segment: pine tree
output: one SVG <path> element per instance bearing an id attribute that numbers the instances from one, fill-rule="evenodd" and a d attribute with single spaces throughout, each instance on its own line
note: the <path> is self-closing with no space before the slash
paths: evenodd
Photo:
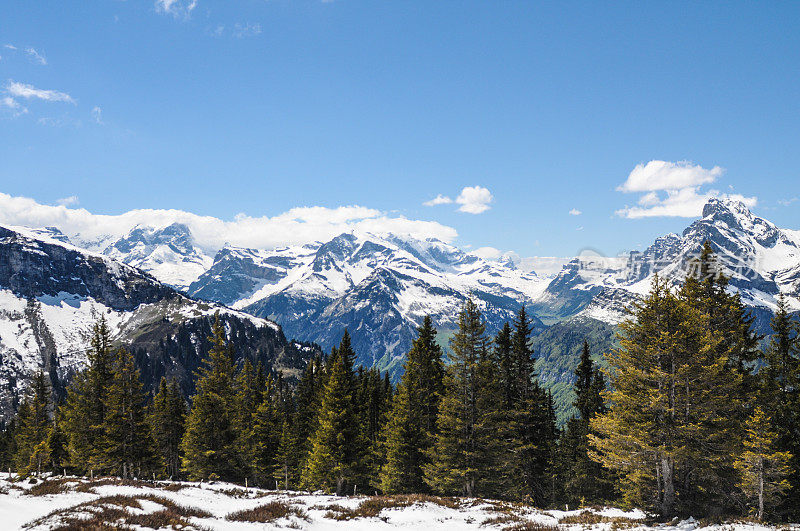
<path id="1" fill-rule="evenodd" d="M 437 422 L 438 431 L 433 447 L 429 453 L 431 461 L 423 466 L 425 481 L 434 491 L 445 494 L 458 494 L 470 497 L 480 495 L 493 487 L 492 481 L 499 471 L 495 468 L 499 458 L 493 451 L 498 440 L 496 424 L 485 422 L 482 399 L 484 373 L 482 366 L 489 353 L 489 345 L 480 311 L 472 300 L 468 298 L 459 315 L 459 328 L 451 340 L 450 364 L 446 369 Z"/>
<path id="2" fill-rule="evenodd" d="M 211 349 L 198 373 L 197 388 L 186 424 L 186 431 L 181 444 L 183 469 L 190 479 L 195 480 L 210 478 L 218 478 L 228 481 L 234 481 L 242 479 L 237 448 L 235 393 L 235 372 L 230 349 L 227 344 L 224 330 L 218 313 L 212 328 Z"/>
<path id="3" fill-rule="evenodd" d="M 139 374 L 132 355 L 126 349 L 118 349 L 112 370 L 112 374 L 106 394 L 107 400 L 102 436 L 98 446 L 98 462 L 102 464 L 102 468 L 124 478 L 139 477 L 144 473 L 154 470 L 157 462 L 154 442 L 146 419 L 145 396 Z"/>
<path id="4" fill-rule="evenodd" d="M 719 339 L 710 328 L 708 314 L 698 310 L 691 302 L 672 293 L 664 281 L 656 276 L 649 296 L 635 307 L 634 320 L 621 324 L 620 348 L 608 355 L 612 390 L 608 395 L 610 411 L 592 418 L 590 439 L 594 449 L 591 456 L 621 475 L 623 493 L 628 503 L 656 508 L 664 517 L 670 517 L 693 502 L 699 485 L 716 485 L 719 479 L 720 461 L 726 459 L 730 448 L 726 438 L 724 413 L 736 407 L 741 376 L 729 370 L 729 359 L 718 351 Z M 678 498 L 678 482 L 688 498 Z"/>
<path id="5" fill-rule="evenodd" d="M 609 500 L 613 496 L 614 486 L 607 470 L 589 457 L 589 445 L 590 419 L 606 411 L 601 394 L 605 387 L 605 381 L 601 372 L 595 367 L 590 355 L 589 343 L 585 340 L 579 364 L 575 371 L 576 379 L 575 387 L 576 397 L 574 405 L 579 414 L 569 420 L 558 445 L 558 467 L 564 502 L 572 505 L 598 503 Z"/>
<path id="6" fill-rule="evenodd" d="M 173 380 L 168 383 L 166 378 L 162 378 L 159 384 L 159 389 L 153 400 L 149 410 L 148 419 L 157 454 L 164 466 L 164 471 L 167 477 L 174 478 L 180 476 L 181 460 L 180 444 L 184 433 L 186 418 L 186 404 L 177 381 Z"/>
<path id="7" fill-rule="evenodd" d="M 297 438 L 296 424 L 299 420 L 294 407 L 294 401 L 288 396 L 284 402 L 283 412 L 281 416 L 280 437 L 275 459 L 276 465 L 273 478 L 278 482 L 282 483 L 285 490 L 298 483 L 299 475 L 298 465 L 304 456 L 300 455 L 301 446 Z"/>
<path id="8" fill-rule="evenodd" d="M 341 344 L 331 357 L 333 361 L 330 367 L 323 393 L 317 429 L 311 439 L 311 449 L 303 474 L 303 484 L 310 488 L 321 488 L 329 491 L 334 490 L 337 495 L 343 495 L 346 488 L 360 472 L 363 456 L 363 444 L 353 399 L 352 351 L 350 347 L 349 334 L 345 331 Z"/>
<path id="9" fill-rule="evenodd" d="M 506 494 L 514 498 L 530 497 L 534 503 L 541 506 L 549 502 L 552 497 L 553 457 L 557 435 L 551 398 L 541 387 L 538 382 L 531 343 L 532 325 L 523 304 L 517 315 L 511 339 L 511 380 L 508 385 L 511 389 L 511 403 L 506 412 L 509 443 L 511 453 L 507 473 L 510 480 Z"/>
<path id="10" fill-rule="evenodd" d="M 437 431 L 437 418 L 438 406 L 443 390 L 443 377 L 442 350 L 436 342 L 436 331 L 433 327 L 431 317 L 426 315 L 406 359 L 403 375 L 397 389 L 385 427 L 385 460 L 380 475 L 382 491 L 389 493 L 420 493 L 428 490 L 424 477 L 424 467 L 430 464 L 430 453 Z"/>
<path id="11" fill-rule="evenodd" d="M 240 461 L 237 467 L 243 471 L 247 476 L 252 476 L 257 473 L 250 462 L 244 457 L 254 454 L 257 442 L 254 438 L 255 417 L 258 409 L 264 400 L 264 388 L 259 387 L 258 373 L 248 358 L 246 359 L 236 378 L 236 394 L 234 400 L 235 409 L 233 414 L 234 424 L 233 428 L 237 438 L 237 446 L 236 455 Z"/>
<path id="12" fill-rule="evenodd" d="M 34 376 L 26 397 L 19 409 L 17 417 L 17 426 L 15 434 L 16 450 L 14 457 L 14 464 L 19 474 L 26 475 L 32 473 L 41 474 L 43 468 L 48 464 L 50 456 L 49 447 L 47 443 L 52 424 L 52 404 L 50 387 L 44 372 L 40 371 Z"/>
<path id="13" fill-rule="evenodd" d="M 302 375 L 296 389 L 296 411 L 292 427 L 293 433 L 285 437 L 286 441 L 293 440 L 295 445 L 294 449 L 284 448 L 284 453 L 291 462 L 292 471 L 288 474 L 298 479 L 305 468 L 310 449 L 310 441 L 318 426 L 318 417 L 321 401 L 323 376 L 323 360 L 318 356 L 313 360 L 309 362 Z"/>
<path id="14" fill-rule="evenodd" d="M 773 334 L 763 356 L 764 365 L 759 372 L 759 401 L 772 421 L 772 426 L 777 436 L 776 442 L 777 448 L 790 454 L 788 481 L 789 485 L 777 511 L 790 520 L 800 516 L 800 337 L 797 323 L 789 314 L 785 298 L 781 295 L 778 302 L 778 308 L 771 322 Z"/>
<path id="15" fill-rule="evenodd" d="M 47 445 L 49 455 L 50 469 L 55 472 L 62 471 L 66 468 L 69 461 L 69 455 L 67 449 L 67 441 L 66 436 L 63 430 L 63 422 L 61 418 L 60 408 L 58 408 L 48 434 Z"/>
<path id="16" fill-rule="evenodd" d="M 96 442 L 102 438 L 104 422 L 108 400 L 106 394 L 112 374 L 113 354 L 110 337 L 110 331 L 105 320 L 102 316 L 94 326 L 88 357 L 89 364 L 86 370 L 75 376 L 68 390 L 66 401 L 63 407 L 63 430 L 67 440 L 70 465 L 81 472 L 89 472 L 98 466 L 100 457 L 96 452 Z"/>
<path id="17" fill-rule="evenodd" d="M 723 371 L 707 375 L 716 379 L 716 395 L 726 395 L 727 399 L 714 403 L 715 417 L 713 422 L 694 424 L 699 429 L 695 436 L 691 454 L 679 472 L 678 482 L 684 486 L 682 491 L 684 509 L 693 512 L 715 507 L 717 511 L 732 510 L 729 494 L 735 489 L 737 475 L 728 456 L 738 452 L 743 443 L 744 429 L 743 422 L 748 414 L 748 404 L 757 390 L 756 382 L 751 370 L 758 355 L 757 347 L 761 337 L 752 331 L 752 320 L 737 294 L 728 293 L 728 279 L 724 274 L 710 243 L 706 241 L 693 274 L 689 274 L 678 294 L 682 302 L 706 317 L 709 330 L 715 339 L 715 346 L 706 359 L 707 364 L 725 359 Z M 687 395 L 694 392 L 697 396 L 688 401 L 706 400 L 702 386 L 692 386 L 687 382 Z"/>
<path id="18" fill-rule="evenodd" d="M 776 450 L 777 435 L 772 428 L 772 421 L 766 413 L 757 405 L 746 423 L 746 437 L 744 441 L 744 451 L 735 463 L 735 468 L 741 474 L 739 486 L 750 501 L 756 501 L 756 516 L 759 520 L 763 520 L 767 506 L 776 504 L 781 493 L 789 488 L 789 484 L 786 478 L 789 472 L 788 465 L 791 454 Z"/>
<path id="19" fill-rule="evenodd" d="M 251 431 L 252 448 L 249 452 L 251 465 L 255 482 L 262 485 L 267 485 L 275 477 L 279 464 L 279 454 L 283 424 L 279 401 L 279 394 L 272 378 L 268 378 L 264 397 L 253 416 L 253 424 Z"/>

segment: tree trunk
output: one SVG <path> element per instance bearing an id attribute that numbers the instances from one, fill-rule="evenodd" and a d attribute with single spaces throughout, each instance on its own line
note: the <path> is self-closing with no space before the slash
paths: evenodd
<path id="1" fill-rule="evenodd" d="M 759 479 L 758 502 L 758 513 L 757 517 L 759 521 L 763 519 L 764 511 L 764 483 L 763 460 L 759 472 Z"/>
<path id="2" fill-rule="evenodd" d="M 663 484 L 663 495 L 661 507 L 661 512 L 664 517 L 671 518 L 674 514 L 676 501 L 675 496 L 674 479 L 673 475 L 672 462 L 666 455 L 662 455 L 661 460 L 661 468 Z"/>

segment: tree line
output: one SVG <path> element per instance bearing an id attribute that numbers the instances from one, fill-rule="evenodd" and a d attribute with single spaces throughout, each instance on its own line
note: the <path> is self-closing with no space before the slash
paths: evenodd
<path id="1" fill-rule="evenodd" d="M 800 343 L 797 326 L 781 297 L 772 325 L 774 333 L 764 349 L 739 295 L 730 293 L 727 279 L 717 271 L 709 245 L 679 290 L 657 277 L 649 294 L 632 308 L 630 318 L 620 326 L 619 347 L 605 356 L 607 368 L 598 367 L 586 342 L 575 374 L 575 414 L 562 429 L 557 428 L 552 396 L 539 384 L 531 344 L 532 326 L 525 307 L 493 337 L 488 336 L 478 305 L 467 299 L 445 356 L 429 316 L 424 319 L 405 361 L 404 374 L 395 389 L 376 369 L 353 368 L 355 355 L 347 331 L 329 355 L 311 360 L 294 385 L 248 360 L 238 367 L 218 317 L 212 327 L 211 347 L 197 375 L 196 393 L 187 404 L 176 382 L 163 380 L 154 396 L 146 396 L 130 353 L 112 347 L 107 324 L 101 320 L 94 328 L 88 367 L 72 381 L 63 404 L 54 405 L 45 374 L 37 374 L 16 416 L 0 437 L 0 461 L 20 474 L 69 471 L 78 474 L 230 481 L 273 488 L 321 490 L 337 493 L 421 493 L 520 500 L 540 507 L 613 503 L 646 508 L 668 518 L 678 515 L 745 515 L 786 520 L 800 517 Z"/>

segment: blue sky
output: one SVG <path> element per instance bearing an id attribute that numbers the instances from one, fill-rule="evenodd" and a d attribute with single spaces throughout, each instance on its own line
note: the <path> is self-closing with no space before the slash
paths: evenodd
<path id="1" fill-rule="evenodd" d="M 12 0 L 0 4 L 0 192 L 50 206 L 60 201 L 96 214 L 119 214 L 134 209 L 178 209 L 231 221 L 237 215 L 276 217 L 295 207 L 361 206 L 381 213 L 380 218 L 430 221 L 456 230 L 458 245 L 513 250 L 523 255 L 568 256 L 588 246 L 608 254 L 648 245 L 658 234 L 682 230 L 708 194 L 741 194 L 758 213 L 784 227 L 800 228 L 800 175 L 800 3 L 663 2 L 410 2 L 266 0 L 110 0 L 55 3 Z M 431 206 L 423 205 L 441 194 L 453 202 Z"/>

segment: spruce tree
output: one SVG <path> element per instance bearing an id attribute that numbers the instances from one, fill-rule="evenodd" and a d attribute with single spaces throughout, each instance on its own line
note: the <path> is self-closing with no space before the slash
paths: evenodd
<path id="1" fill-rule="evenodd" d="M 27 395 L 19 409 L 17 416 L 17 425 L 15 433 L 15 446 L 14 465 L 18 473 L 25 475 L 32 473 L 39 475 L 49 462 L 50 454 L 47 442 L 52 426 L 52 409 L 51 392 L 48 380 L 41 369 L 34 377 L 28 390 Z"/>
<path id="2" fill-rule="evenodd" d="M 788 463 L 791 456 L 788 452 L 777 450 L 777 433 L 773 430 L 772 421 L 760 406 L 756 406 L 746 424 L 746 436 L 744 440 L 744 450 L 735 463 L 735 468 L 740 474 L 739 486 L 749 501 L 754 503 L 756 518 L 762 520 L 768 507 L 776 505 L 779 501 L 778 497 L 790 487 L 786 478 L 789 473 Z"/>
<path id="3" fill-rule="evenodd" d="M 177 381 L 173 380 L 168 383 L 166 378 L 162 378 L 159 384 L 159 389 L 153 400 L 149 410 L 148 419 L 157 454 L 164 466 L 164 471 L 167 477 L 176 478 L 180 475 L 181 463 L 180 443 L 184 433 L 186 418 L 186 404 Z"/>
<path id="4" fill-rule="evenodd" d="M 531 343 L 532 325 L 523 304 L 516 317 L 512 339 L 512 345 L 514 376 L 514 400 L 511 411 L 512 443 L 514 447 L 515 467 L 514 473 L 516 487 L 511 491 L 516 497 L 529 496 L 539 505 L 545 505 L 552 495 L 552 460 L 557 435 L 551 398 L 539 385 Z"/>
<path id="5" fill-rule="evenodd" d="M 146 419 L 145 396 L 139 374 L 132 355 L 126 349 L 118 349 L 112 369 L 112 374 L 106 394 L 107 400 L 102 436 L 98 445 L 98 461 L 103 469 L 124 478 L 139 477 L 143 474 L 154 470 L 157 462 L 155 447 L 149 426 Z"/>
<path id="6" fill-rule="evenodd" d="M 764 366 L 758 371 L 759 387 L 758 400 L 772 421 L 772 428 L 775 432 L 777 448 L 790 454 L 788 479 L 789 485 L 777 510 L 787 520 L 796 519 L 800 514 L 800 336 L 798 332 L 798 324 L 789 314 L 785 298 L 782 294 L 778 302 L 778 308 L 771 322 L 773 333 L 763 355 Z"/>
<path id="7" fill-rule="evenodd" d="M 236 377 L 236 392 L 234 400 L 234 409 L 233 416 L 234 424 L 233 428 L 237 438 L 237 444 L 236 455 L 240 461 L 237 467 L 247 476 L 252 477 L 256 472 L 246 456 L 252 455 L 255 450 L 254 427 L 256 414 L 259 407 L 264 400 L 264 388 L 259 387 L 259 376 L 249 359 L 246 359 Z"/>
<path id="8" fill-rule="evenodd" d="M 283 424 L 279 401 L 279 394 L 271 376 L 267 381 L 264 397 L 253 416 L 253 425 L 251 429 L 251 436 L 252 446 L 248 453 L 254 480 L 257 484 L 266 485 L 270 483 L 275 476 L 279 463 L 279 454 Z"/>
<path id="9" fill-rule="evenodd" d="M 67 397 L 63 409 L 63 430 L 67 440 L 70 465 L 80 472 L 89 472 L 100 465 L 101 458 L 96 451 L 96 443 L 102 438 L 104 421 L 108 402 L 106 394 L 112 374 L 113 355 L 108 324 L 102 316 L 94 325 L 90 348 L 88 352 L 88 368 L 75 376 L 67 391 Z"/>
<path id="10" fill-rule="evenodd" d="M 726 425 L 725 413 L 737 407 L 738 388 L 742 376 L 729 370 L 729 359 L 717 349 L 720 341 L 709 325 L 709 316 L 685 299 L 676 296 L 662 279 L 655 277 L 649 296 L 635 306 L 634 319 L 621 324 L 620 347 L 608 356 L 612 390 L 608 395 L 610 411 L 592 418 L 590 439 L 595 451 L 592 456 L 606 466 L 620 473 L 623 493 L 628 503 L 654 508 L 667 518 L 682 510 L 691 510 L 700 486 L 719 484 L 720 462 L 728 458 L 730 449 L 725 430 Z"/>
<path id="11" fill-rule="evenodd" d="M 301 377 L 296 389 L 296 411 L 292 427 L 293 433 L 285 437 L 286 441 L 293 441 L 296 447 L 292 449 L 284 448 L 285 455 L 291 462 L 292 470 L 289 474 L 296 478 L 300 477 L 305 467 L 310 450 L 310 441 L 318 426 L 318 416 L 320 409 L 323 379 L 322 375 L 324 371 L 322 358 L 318 356 L 308 363 Z"/>
<path id="12" fill-rule="evenodd" d="M 418 335 L 407 355 L 402 376 L 396 392 L 384 431 L 385 441 L 385 462 L 380 472 L 381 489 L 388 493 L 418 493 L 428 491 L 428 486 L 424 480 L 424 467 L 430 464 L 430 452 L 437 433 L 437 418 L 438 406 L 443 389 L 443 369 L 441 348 L 436 342 L 436 331 L 433 327 L 430 316 L 426 316 L 417 331 Z"/>
<path id="13" fill-rule="evenodd" d="M 489 344 L 480 312 L 475 302 L 468 298 L 459 315 L 459 328 L 450 341 L 450 356 L 451 364 L 447 366 L 437 420 L 438 433 L 430 453 L 430 462 L 423 465 L 426 483 L 437 493 L 471 496 L 481 495 L 493 486 L 492 481 L 499 471 L 495 469 L 498 460 L 493 451 L 498 440 L 496 424 L 484 422 L 482 407 L 483 376 L 482 365 L 488 356 Z"/>
<path id="14" fill-rule="evenodd" d="M 360 473 L 363 446 L 358 418 L 353 401 L 354 397 L 351 349 L 349 342 L 349 334 L 345 331 L 340 347 L 334 352 L 324 388 L 316 431 L 311 439 L 310 453 L 303 472 L 303 484 L 309 488 L 319 488 L 329 491 L 334 491 L 338 495 L 343 495 L 352 481 Z"/>
<path id="15" fill-rule="evenodd" d="M 558 446 L 558 465 L 563 501 L 571 505 L 600 503 L 612 499 L 614 486 L 607 470 L 589 457 L 589 443 L 590 421 L 593 417 L 606 411 L 601 394 L 605 387 L 605 381 L 601 372 L 595 367 L 590 355 L 589 343 L 584 341 L 580 362 L 575 372 L 576 378 L 575 388 L 576 398 L 574 405 L 579 414 L 570 418 Z"/>
<path id="16" fill-rule="evenodd" d="M 226 341 L 224 328 L 217 313 L 212 329 L 211 348 L 198 373 L 197 388 L 186 423 L 186 431 L 181 444 L 183 469 L 191 480 L 200 480 L 210 478 L 216 478 L 231 481 L 243 479 L 237 445 L 237 435 L 235 431 L 236 417 L 236 405 L 235 370 L 230 349 Z"/>

